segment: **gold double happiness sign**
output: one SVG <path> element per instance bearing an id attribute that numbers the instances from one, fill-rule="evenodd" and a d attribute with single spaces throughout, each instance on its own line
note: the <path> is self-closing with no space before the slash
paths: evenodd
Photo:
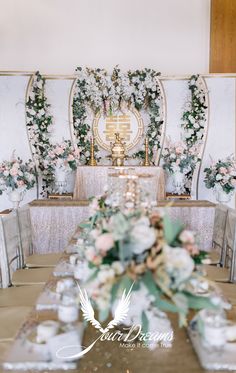
<path id="1" fill-rule="evenodd" d="M 128 115 L 118 115 L 114 116 L 110 116 L 106 118 L 105 126 L 105 130 L 103 132 L 105 135 L 106 141 L 110 142 L 114 141 L 115 136 L 115 132 L 120 134 L 120 138 L 128 142 L 130 142 L 130 136 L 132 133 L 131 127 L 130 116 Z"/>
<path id="2" fill-rule="evenodd" d="M 93 121 L 93 131 L 95 142 L 102 148 L 107 151 L 110 151 L 111 142 L 113 142 L 115 138 L 115 133 L 119 133 L 120 137 L 126 144 L 126 150 L 129 151 L 139 143 L 141 139 L 143 134 L 144 128 L 143 122 L 140 113 L 134 108 L 130 108 L 128 112 L 124 114 L 125 113 L 120 112 L 115 115 L 107 116 L 105 119 L 101 111 L 96 115 Z"/>

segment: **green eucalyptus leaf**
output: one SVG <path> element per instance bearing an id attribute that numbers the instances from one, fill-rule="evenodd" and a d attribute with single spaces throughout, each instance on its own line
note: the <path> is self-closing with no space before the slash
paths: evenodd
<path id="1" fill-rule="evenodd" d="M 185 295 L 188 300 L 188 305 L 190 309 L 194 309 L 199 310 L 205 308 L 212 309 L 216 309 L 217 307 L 212 302 L 210 298 L 196 295 L 186 292 L 185 291 Z"/>
<path id="2" fill-rule="evenodd" d="M 105 321 L 105 319 L 106 321 L 109 315 L 109 307 L 108 309 L 100 310 L 99 311 L 99 320 L 101 323 Z"/>
<path id="3" fill-rule="evenodd" d="M 143 310 L 141 318 L 142 326 L 142 331 L 143 333 L 147 333 L 149 329 L 149 322 L 146 314 Z"/>
<path id="4" fill-rule="evenodd" d="M 166 213 L 163 219 L 164 229 L 164 235 L 167 242 L 170 245 L 175 242 L 178 236 L 182 230 L 183 229 L 183 225 L 180 222 L 176 221 L 172 222 L 168 215 Z"/>

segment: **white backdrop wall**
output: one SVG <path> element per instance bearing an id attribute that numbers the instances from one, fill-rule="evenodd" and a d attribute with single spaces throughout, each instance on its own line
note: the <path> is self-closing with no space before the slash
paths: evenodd
<path id="1" fill-rule="evenodd" d="M 145 67 L 151 67 L 165 74 L 176 74 L 207 73 L 209 64 L 210 0 L 92 0 L 42 0 L 38 1 L 26 0 L 0 0 L 0 70 L 39 70 L 43 73 L 49 73 L 72 74 L 77 65 L 86 66 L 112 68 L 119 63 L 122 69 L 133 69 Z"/>
<path id="2" fill-rule="evenodd" d="M 235 152 L 236 102 L 236 76 L 220 76 L 208 75 L 205 79 L 207 86 L 209 98 L 209 128 L 205 151 L 202 164 L 199 181 L 199 199 L 206 199 L 216 201 L 212 191 L 205 188 L 203 180 L 204 176 L 203 171 L 205 166 L 209 165 L 210 161 L 209 154 L 215 160 Z M 14 149 L 19 156 L 26 160 L 31 157 L 30 147 L 27 136 L 25 120 L 25 97 L 29 76 L 1 76 L 0 72 L 0 161 L 4 159 L 9 159 Z M 55 78 L 46 80 L 46 93 L 51 106 L 50 110 L 53 115 L 53 124 L 52 141 L 54 142 L 71 138 L 69 122 L 69 113 L 70 109 L 69 97 L 70 91 L 73 81 L 71 77 L 60 79 Z M 166 98 L 166 110 L 167 114 L 166 133 L 169 136 L 175 141 L 180 139 L 181 128 L 180 126 L 184 105 L 189 93 L 187 86 L 187 78 L 167 78 L 163 77 L 162 81 Z M 11 206 L 6 195 L 0 196 L 0 211 Z M 36 188 L 26 193 L 25 202 L 29 201 L 36 198 Z M 70 185 L 71 191 L 73 188 L 73 178 L 71 176 Z M 231 206 L 234 206 L 234 201 L 231 201 Z"/>

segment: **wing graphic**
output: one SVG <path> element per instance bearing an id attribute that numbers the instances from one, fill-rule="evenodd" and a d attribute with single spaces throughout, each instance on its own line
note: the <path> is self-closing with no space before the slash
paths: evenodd
<path id="1" fill-rule="evenodd" d="M 87 294 L 86 290 L 84 288 L 84 293 L 81 289 L 79 285 L 78 285 L 80 297 L 81 311 L 82 309 L 83 316 L 85 320 L 90 322 L 94 327 L 104 333 L 105 331 L 102 327 L 98 320 L 95 319 L 94 315 L 94 311 L 90 301 Z"/>
<path id="2" fill-rule="evenodd" d="M 114 319 L 109 322 L 106 328 L 107 331 L 113 328 L 119 324 L 123 321 L 124 321 L 127 316 L 129 309 L 131 294 L 134 283 L 133 283 L 130 288 L 126 296 L 126 288 L 124 291 L 122 295 L 122 297 L 119 301 L 115 311 L 115 315 Z"/>

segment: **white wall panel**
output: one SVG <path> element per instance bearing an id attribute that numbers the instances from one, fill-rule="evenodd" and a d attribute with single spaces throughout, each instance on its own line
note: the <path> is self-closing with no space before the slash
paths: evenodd
<path id="1" fill-rule="evenodd" d="M 73 81 L 71 80 L 57 79 L 59 80 L 53 79 L 46 79 L 45 89 L 46 97 L 48 98 L 48 102 L 51 106 L 49 110 L 53 117 L 53 130 L 51 134 L 51 139 L 52 143 L 61 142 L 63 138 L 66 140 L 71 140 L 71 137 L 69 123 L 69 98 L 71 87 Z"/>
<path id="2" fill-rule="evenodd" d="M 206 199 L 215 202 L 215 197 L 213 191 L 206 188 L 203 181 L 204 177 L 204 173 L 203 172 L 204 168 L 210 165 L 210 156 L 216 161 L 221 158 L 228 156 L 231 154 L 235 154 L 235 120 L 236 122 L 235 113 L 235 78 L 224 78 L 207 78 L 206 82 L 209 92 L 209 129 L 201 170 L 199 181 L 199 199 Z M 234 206 L 234 198 L 229 205 Z"/>
<path id="3" fill-rule="evenodd" d="M 162 80 L 166 97 L 167 114 L 166 137 L 171 137 L 172 141 L 175 142 L 180 140 L 182 131 L 181 126 L 181 118 L 183 114 L 185 104 L 189 96 L 188 84 L 188 80 Z"/>
<path id="4" fill-rule="evenodd" d="M 9 160 L 13 151 L 24 160 L 32 159 L 26 130 L 25 111 L 25 99 L 26 89 L 29 79 L 27 76 L 0 76 L 0 161 L 5 159 Z M 5 193 L 0 198 L 0 210 L 11 207 L 11 205 Z M 35 198 L 36 198 L 36 188 L 35 188 L 27 192 L 24 200 L 27 202 Z"/>

